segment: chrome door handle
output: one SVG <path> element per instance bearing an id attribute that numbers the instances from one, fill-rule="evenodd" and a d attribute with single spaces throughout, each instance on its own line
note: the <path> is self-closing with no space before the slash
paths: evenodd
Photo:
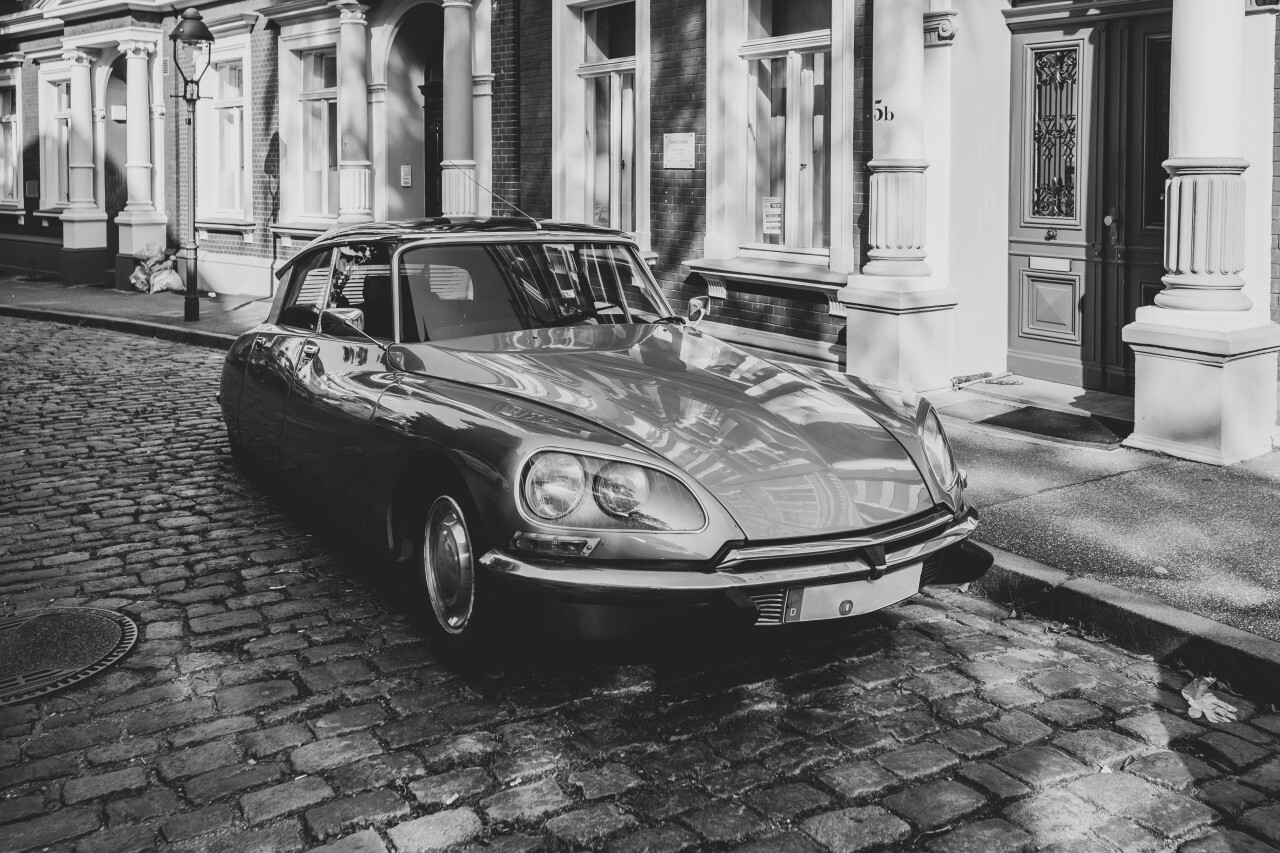
<path id="1" fill-rule="evenodd" d="M 303 363 L 315 357 L 319 350 L 318 344 L 308 341 L 302 347 L 300 359 L 300 363 Z"/>

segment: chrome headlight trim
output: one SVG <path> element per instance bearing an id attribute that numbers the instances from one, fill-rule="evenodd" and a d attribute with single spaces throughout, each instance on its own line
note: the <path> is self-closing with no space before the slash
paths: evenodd
<path id="1" fill-rule="evenodd" d="M 518 483 L 516 505 L 520 516 L 526 522 L 540 527 L 597 535 L 601 533 L 683 535 L 695 535 L 705 532 L 711 525 L 711 515 L 703 498 L 682 473 L 677 473 L 652 463 L 617 454 L 592 450 L 583 450 L 556 445 L 536 448 L 523 456 L 518 467 Z M 531 462 L 536 456 L 545 453 L 562 453 L 581 458 L 599 461 L 602 468 L 609 463 L 620 463 L 646 469 L 673 480 L 692 498 L 702 515 L 702 525 L 695 529 L 665 530 L 617 527 L 592 527 L 564 524 L 558 520 L 549 520 L 535 515 L 524 498 L 526 476 Z M 595 505 L 593 484 L 596 474 L 587 472 L 587 493 L 591 495 L 590 502 Z M 600 508 L 601 515 L 609 515 L 604 509 Z"/>
<path id="2" fill-rule="evenodd" d="M 930 405 L 918 428 L 918 435 L 931 474 L 942 489 L 947 492 L 953 491 L 958 483 L 960 474 L 941 420 L 936 410 Z"/>

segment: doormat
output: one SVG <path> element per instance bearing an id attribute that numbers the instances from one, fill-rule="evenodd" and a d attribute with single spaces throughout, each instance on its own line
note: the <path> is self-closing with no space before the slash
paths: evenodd
<path id="1" fill-rule="evenodd" d="M 1116 446 L 1133 431 L 1133 423 L 1125 420 L 1097 415 L 1074 414 L 1031 406 L 1023 406 L 1012 411 L 989 417 L 977 422 L 982 424 L 1026 433 L 1060 441 L 1089 445 Z"/>
<path id="2" fill-rule="evenodd" d="M 96 608 L 59 608 L 31 612 L 0 618 L 0 706 L 18 703 L 71 686 L 101 671 L 121 659 L 136 642 L 138 631 L 134 622 L 123 614 Z"/>

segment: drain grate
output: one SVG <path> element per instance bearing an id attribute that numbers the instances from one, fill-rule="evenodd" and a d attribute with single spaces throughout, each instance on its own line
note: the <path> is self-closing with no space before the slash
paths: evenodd
<path id="1" fill-rule="evenodd" d="M 137 625 L 125 615 L 97 608 L 56 608 L 0 618 L 0 706 L 10 705 L 62 689 L 90 677 L 118 661 L 132 648 L 138 636 Z"/>

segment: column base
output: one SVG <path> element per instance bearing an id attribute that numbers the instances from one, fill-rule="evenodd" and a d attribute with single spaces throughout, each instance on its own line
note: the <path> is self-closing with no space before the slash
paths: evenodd
<path id="1" fill-rule="evenodd" d="M 119 213 L 115 220 L 119 230 L 119 245 L 118 250 L 121 254 L 131 256 L 135 253 L 146 248 L 148 244 L 158 245 L 162 250 L 167 244 L 167 217 L 154 211 L 130 211 L 126 208 Z"/>
<path id="2" fill-rule="evenodd" d="M 848 286 L 840 291 L 840 300 L 846 310 L 846 373 L 856 375 L 874 385 L 899 390 L 930 391 L 949 387 L 952 376 L 952 350 L 954 335 L 954 309 L 958 301 L 956 291 L 950 287 L 922 289 L 923 280 L 907 278 L 893 282 L 902 286 L 891 288 Z"/>
<path id="3" fill-rule="evenodd" d="M 339 225 L 359 224 L 373 221 L 370 190 L 371 176 L 371 166 L 366 160 L 353 163 L 339 163 L 339 197 L 340 203 L 337 221 Z"/>
<path id="4" fill-rule="evenodd" d="M 1277 353 L 1280 349 L 1280 326 L 1233 312 L 1192 312 L 1154 307 L 1140 308 L 1135 322 L 1123 328 L 1123 339 L 1135 352 L 1135 427 L 1124 445 L 1216 465 L 1229 465 L 1270 452 L 1276 423 Z"/>
<path id="5" fill-rule="evenodd" d="M 461 216 L 476 216 L 478 209 L 477 201 L 476 164 L 475 160 L 444 160 L 442 164 L 442 213 L 444 217 Z"/>
<path id="6" fill-rule="evenodd" d="M 106 246 L 83 248 L 63 247 L 60 251 L 59 259 L 60 273 L 64 284 L 73 285 L 103 285 L 110 258 Z"/>
<path id="7" fill-rule="evenodd" d="M 70 207 L 65 210 L 60 217 L 63 228 L 63 247 L 70 249 L 78 249 L 105 248 L 107 242 L 106 228 L 107 218 L 105 213 L 93 207 L 82 208 Z"/>

